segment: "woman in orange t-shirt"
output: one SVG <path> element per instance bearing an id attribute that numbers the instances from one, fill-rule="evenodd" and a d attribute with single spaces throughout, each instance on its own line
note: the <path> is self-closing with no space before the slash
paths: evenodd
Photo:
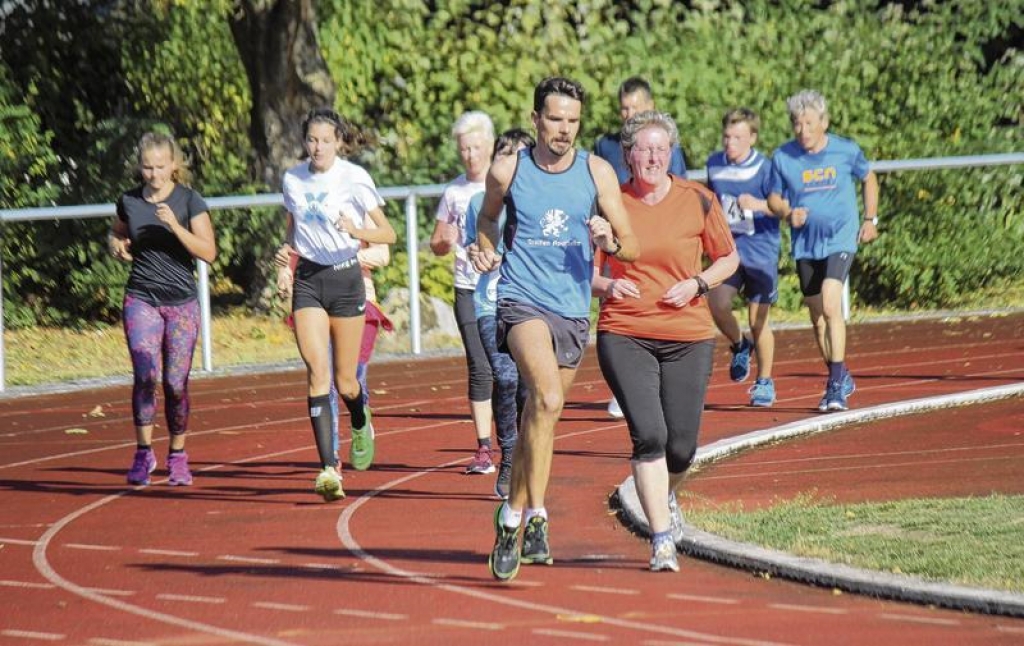
<path id="1" fill-rule="evenodd" d="M 711 375 L 715 328 L 705 294 L 737 271 L 738 255 L 729 227 L 714 193 L 699 184 L 669 175 L 670 148 L 678 141 L 678 130 L 670 115 L 648 110 L 632 117 L 623 127 L 621 141 L 633 177 L 623 187 L 623 200 L 642 249 L 641 256 L 634 263 L 623 263 L 613 258 L 596 258 L 595 267 L 608 263 L 608 277 L 595 270 L 593 292 L 603 298 L 598 324 L 597 349 L 601 370 L 625 415 L 633 447 L 631 465 L 640 501 L 652 530 L 651 570 L 677 570 L 676 545 L 682 529 L 675 493 L 694 457 L 707 385 Z"/>

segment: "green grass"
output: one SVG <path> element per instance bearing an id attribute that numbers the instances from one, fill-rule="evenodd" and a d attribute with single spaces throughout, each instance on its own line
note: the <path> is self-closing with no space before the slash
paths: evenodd
<path id="1" fill-rule="evenodd" d="M 746 512 L 734 506 L 714 509 L 697 507 L 686 510 L 686 519 L 696 527 L 734 540 L 751 543 L 803 556 L 869 569 L 912 575 L 932 580 L 1024 593 L 1024 496 L 993 495 L 985 497 L 941 499 L 916 499 L 867 504 L 836 504 L 808 493 L 757 511 Z"/>

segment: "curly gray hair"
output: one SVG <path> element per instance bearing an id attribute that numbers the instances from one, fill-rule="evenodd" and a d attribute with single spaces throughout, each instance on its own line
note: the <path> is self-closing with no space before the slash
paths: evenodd
<path id="1" fill-rule="evenodd" d="M 620 140 L 624 154 L 628 158 L 632 148 L 636 145 L 637 135 L 644 129 L 650 127 L 657 127 L 663 129 L 669 136 L 671 145 L 678 145 L 678 128 L 673 118 L 669 114 L 652 110 L 648 110 L 636 114 L 625 122 L 620 133 Z"/>

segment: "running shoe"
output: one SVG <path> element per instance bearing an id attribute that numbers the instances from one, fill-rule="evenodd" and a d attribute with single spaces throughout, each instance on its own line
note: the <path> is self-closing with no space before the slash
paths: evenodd
<path id="1" fill-rule="evenodd" d="M 167 465 L 169 473 L 168 484 L 172 486 L 190 486 L 193 482 L 193 478 L 189 466 L 187 453 L 183 451 L 179 453 L 173 453 L 168 456 Z"/>
<path id="2" fill-rule="evenodd" d="M 512 468 L 511 460 L 506 460 L 503 454 L 495 484 L 495 493 L 498 498 L 502 500 L 507 500 L 510 492 Z"/>
<path id="3" fill-rule="evenodd" d="M 853 394 L 856 390 L 856 385 L 851 373 L 846 372 L 843 378 L 842 383 L 842 389 L 844 397 L 848 397 Z"/>
<path id="4" fill-rule="evenodd" d="M 683 520 L 682 516 L 675 493 L 669 492 L 668 504 L 670 513 L 670 529 L 673 543 L 677 544 L 681 542 L 683 538 Z"/>
<path id="5" fill-rule="evenodd" d="M 134 485 L 146 485 L 150 484 L 150 474 L 155 470 L 157 462 L 152 449 L 138 449 L 134 455 L 132 465 L 127 474 L 127 483 Z"/>
<path id="6" fill-rule="evenodd" d="M 364 471 L 370 467 L 374 458 L 374 429 L 372 423 L 372 414 L 369 407 L 364 406 L 365 424 L 362 428 L 352 428 L 351 433 L 351 438 L 349 458 L 352 466 L 355 470 Z"/>
<path id="7" fill-rule="evenodd" d="M 774 384 L 772 378 L 757 378 L 754 385 L 747 391 L 751 394 L 750 405 L 753 407 L 771 407 L 775 401 L 776 397 Z"/>
<path id="8" fill-rule="evenodd" d="M 520 556 L 518 542 L 519 527 L 513 528 L 504 527 L 501 523 L 501 511 L 506 503 L 502 503 L 497 508 L 494 515 L 494 524 L 496 535 L 494 546 L 488 560 L 489 570 L 495 578 L 502 581 L 508 581 L 516 576 L 520 566 Z"/>
<path id="9" fill-rule="evenodd" d="M 842 380 L 830 380 L 827 385 L 825 394 L 819 406 L 819 411 L 823 412 L 844 411 L 848 409 L 847 398 L 845 394 Z"/>
<path id="10" fill-rule="evenodd" d="M 318 475 L 315 481 L 314 491 L 323 498 L 325 502 L 330 502 L 344 498 L 345 494 L 342 487 L 342 479 L 335 466 L 325 466 Z"/>
<path id="11" fill-rule="evenodd" d="M 548 537 L 548 520 L 541 516 L 533 516 L 526 522 L 521 555 L 521 562 L 528 564 L 540 564 L 551 565 L 553 561 L 550 552 Z"/>
<path id="12" fill-rule="evenodd" d="M 609 416 L 615 419 L 621 419 L 625 416 L 616 398 L 613 397 L 610 401 L 608 405 L 607 410 Z"/>
<path id="13" fill-rule="evenodd" d="M 750 363 L 751 355 L 754 350 L 753 344 L 744 336 L 738 346 L 731 347 L 732 357 L 730 367 L 730 377 L 732 381 L 737 382 L 745 381 L 748 377 L 750 372 Z"/>
<path id="14" fill-rule="evenodd" d="M 656 542 L 652 544 L 652 555 L 650 561 L 650 570 L 654 572 L 663 571 L 668 571 L 679 572 L 680 569 L 678 561 L 676 546 L 669 541 L 665 540 Z"/>
<path id="15" fill-rule="evenodd" d="M 495 467 L 493 463 L 491 449 L 487 446 L 479 446 L 465 472 L 467 474 L 489 474 L 495 472 Z"/>

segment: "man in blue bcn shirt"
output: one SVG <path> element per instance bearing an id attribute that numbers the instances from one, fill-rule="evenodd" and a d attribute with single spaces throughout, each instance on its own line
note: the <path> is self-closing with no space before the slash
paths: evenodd
<path id="1" fill-rule="evenodd" d="M 802 294 L 808 307 L 818 346 L 829 372 L 825 393 L 818 406 L 821 412 L 847 410 L 847 397 L 856 389 L 845 362 L 846 331 L 842 308 L 842 292 L 859 242 L 870 242 L 878 236 L 878 180 L 860 147 L 851 140 L 826 132 L 829 124 L 826 100 L 818 91 L 804 90 L 789 98 L 787 105 L 795 138 L 773 152 L 773 182 L 768 204 L 772 212 L 790 223 L 792 236 L 792 255 L 795 260 Z M 856 194 L 855 179 L 863 184 L 864 220 L 860 220 Z"/>

